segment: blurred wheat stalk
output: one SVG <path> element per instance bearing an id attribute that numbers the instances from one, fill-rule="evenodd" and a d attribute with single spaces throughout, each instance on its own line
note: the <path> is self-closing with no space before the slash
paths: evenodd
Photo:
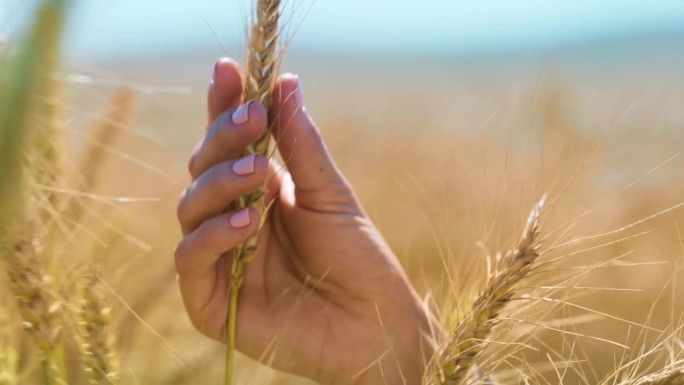
<path id="1" fill-rule="evenodd" d="M 60 0 L 44 0 L 37 11 L 33 27 L 18 45 L 3 51 L 0 92 L 0 178 L 4 179 L 0 187 L 0 251 L 9 290 L 15 301 L 23 329 L 40 353 L 43 383 L 47 385 L 65 384 L 69 382 L 67 370 L 69 340 L 80 341 L 82 348 L 82 360 L 91 384 L 112 384 L 118 381 L 117 365 L 113 347 L 108 305 L 102 297 L 95 294 L 97 282 L 89 280 L 74 297 L 82 299 L 73 304 L 66 300 L 72 296 L 67 272 L 62 270 L 55 253 L 69 226 L 76 223 L 69 214 L 70 203 L 63 192 L 69 184 L 65 172 L 65 148 L 63 136 L 66 120 L 63 116 L 65 102 L 58 73 L 59 59 L 58 49 L 63 20 L 67 11 L 65 2 Z M 3 351 L 0 355 L 0 384 L 17 383 L 17 362 L 13 344 L 4 335 L 0 337 Z M 72 317 L 76 319 L 81 332 L 76 331 L 69 322 Z"/>
<path id="2" fill-rule="evenodd" d="M 55 80 L 58 57 L 57 50 L 64 10 L 61 1 L 45 1 L 37 13 L 34 27 L 15 52 L 5 53 L 1 102 L 0 123 L 2 130 L 1 154 L 3 158 L 0 177 L 10 183 L 4 183 L 0 192 L 1 218 L 0 242 L 3 259 L 9 279 L 9 289 L 14 294 L 24 327 L 40 351 L 45 384 L 59 384 L 65 382 L 64 365 L 60 340 L 61 326 L 61 302 L 53 286 L 52 278 L 47 269 L 50 265 L 49 246 L 44 244 L 47 238 L 38 228 L 39 221 L 49 218 L 50 214 L 44 207 L 52 202 L 43 201 L 38 190 L 40 186 L 54 186 L 58 177 L 59 161 L 54 138 L 58 116 L 59 87 Z"/>

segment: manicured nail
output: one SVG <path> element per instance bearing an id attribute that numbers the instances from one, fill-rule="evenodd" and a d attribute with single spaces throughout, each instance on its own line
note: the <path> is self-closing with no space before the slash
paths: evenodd
<path id="1" fill-rule="evenodd" d="M 249 108 L 252 102 L 253 101 L 248 101 L 247 103 L 243 104 L 236 109 L 232 116 L 232 120 L 234 124 L 238 125 L 242 125 L 248 122 L 249 118 Z"/>
<path id="2" fill-rule="evenodd" d="M 255 168 L 256 154 L 251 154 L 237 161 L 233 164 L 232 168 L 235 173 L 240 176 L 244 176 L 252 174 L 255 172 Z"/>
<path id="3" fill-rule="evenodd" d="M 245 208 L 235 213 L 234 213 L 230 219 L 230 225 L 235 228 L 243 228 L 249 226 L 251 223 L 250 212 L 250 208 Z"/>

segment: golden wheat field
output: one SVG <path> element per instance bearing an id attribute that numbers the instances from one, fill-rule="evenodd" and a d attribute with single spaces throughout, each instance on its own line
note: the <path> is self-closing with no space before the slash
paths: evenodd
<path id="1" fill-rule="evenodd" d="M 598 69 L 581 60 L 525 61 L 497 70 L 500 58 L 489 58 L 485 69 L 456 57 L 405 59 L 393 57 L 313 57 L 295 50 L 288 52 L 281 71 L 297 72 L 303 82 L 307 108 L 317 121 L 332 154 L 425 300 L 449 332 L 470 315 L 472 303 L 498 273 L 507 251 L 516 248 L 532 207 L 545 195 L 547 201 L 539 216 L 539 257 L 527 275 L 518 282 L 475 361 L 492 384 L 684 384 L 684 273 L 684 80 L 680 58 L 663 55 L 609 61 Z M 59 62 L 55 38 L 59 25 L 58 1 L 45 1 L 32 36 L 2 49 L 0 89 L 0 178 L 0 230 L 3 271 L 0 280 L 0 384 L 219 384 L 223 381 L 224 347 L 199 334 L 188 321 L 177 287 L 173 254 L 180 237 L 175 208 L 179 194 L 189 182 L 186 160 L 206 127 L 205 92 L 210 69 L 222 50 L 186 56 L 158 58 L 165 66 L 146 61 L 114 61 L 97 65 Z M 275 372 L 265 365 L 237 355 L 237 384 L 310 384 L 308 380 Z"/>

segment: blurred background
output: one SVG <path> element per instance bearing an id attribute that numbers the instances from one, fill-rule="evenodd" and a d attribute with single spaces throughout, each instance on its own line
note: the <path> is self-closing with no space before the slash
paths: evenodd
<path id="1" fill-rule="evenodd" d="M 301 75 L 307 107 L 319 124 L 329 146 L 369 212 L 402 261 L 414 283 L 445 319 L 477 290 L 485 275 L 485 255 L 508 249 L 517 238 L 531 206 L 546 191 L 555 202 L 543 226 L 548 232 L 588 214 L 548 239 L 547 248 L 575 238 L 610 232 L 673 207 L 684 200 L 684 160 L 678 155 L 684 147 L 684 1 L 610 1 L 484 0 L 478 1 L 288 0 L 283 40 L 288 46 L 282 70 Z M 155 202 L 124 205 L 112 213 L 101 207 L 92 211 L 108 215 L 119 236 L 93 249 L 109 269 L 112 288 L 155 330 L 155 334 L 121 305 L 118 312 L 120 348 L 128 378 L 141 383 L 221 383 L 222 349 L 195 332 L 186 320 L 175 287 L 171 254 L 180 235 L 175 224 L 174 201 L 187 182 L 185 162 L 205 127 L 205 92 L 215 60 L 223 55 L 241 60 L 251 6 L 246 0 L 88 0 L 75 4 L 63 44 L 65 75 L 70 97 L 69 139 L 74 150 L 82 147 L 92 121 L 102 114 L 116 90 L 124 88 L 136 94 L 135 113 L 106 147 L 109 157 L 96 190 L 103 195 L 155 198 Z M 684 308 L 681 289 L 675 282 L 684 258 L 681 240 L 684 213 L 677 209 L 604 237 L 572 243 L 554 251 L 559 275 L 540 275 L 530 287 L 555 286 L 552 296 L 580 305 L 528 312 L 531 327 L 501 338 L 532 338 L 537 350 L 518 352 L 524 359 L 500 362 L 496 368 L 512 384 L 525 376 L 512 369 L 524 363 L 557 384 L 557 372 L 549 363 L 549 356 L 568 369 L 566 383 L 594 384 L 616 369 L 615 357 L 631 357 L 642 346 L 650 346 L 676 329 Z M 29 0 L 3 0 L 0 6 L 0 32 L 10 39 L 24 29 L 34 10 Z M 242 383 L 305 384 L 303 380 L 275 374 L 248 360 L 242 360 Z M 591 336 L 635 347 L 633 352 Z M 659 331 L 649 331 L 630 323 L 647 323 Z M 655 366 L 664 366 L 667 357 L 652 357 Z M 585 337 L 569 337 L 564 328 Z"/>

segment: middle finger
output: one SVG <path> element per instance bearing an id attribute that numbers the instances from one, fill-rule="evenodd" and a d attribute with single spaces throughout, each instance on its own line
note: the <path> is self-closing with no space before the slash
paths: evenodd
<path id="1" fill-rule="evenodd" d="M 209 128 L 203 140 L 199 143 L 190 159 L 188 168 L 193 180 L 195 180 L 206 171 L 217 163 L 241 156 L 245 147 L 259 139 L 266 129 L 267 121 L 267 115 L 264 107 L 260 102 L 250 101 L 236 108 L 228 110 L 220 115 Z"/>
<path id="2" fill-rule="evenodd" d="M 253 154 L 240 159 L 222 162 L 212 167 L 200 176 L 184 191 L 177 208 L 177 214 L 184 234 L 190 233 L 204 221 L 222 213 L 227 209 L 231 201 L 237 197 L 256 190 L 265 183 L 268 173 L 269 165 L 267 159 L 263 155 Z"/>

